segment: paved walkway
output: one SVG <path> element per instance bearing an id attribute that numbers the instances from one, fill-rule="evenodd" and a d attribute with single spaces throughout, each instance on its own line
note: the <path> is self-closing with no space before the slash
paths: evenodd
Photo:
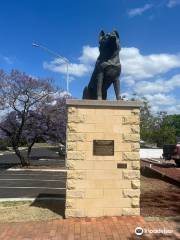
<path id="1" fill-rule="evenodd" d="M 54 220 L 47 222 L 39 222 L 17 223 L 8 223 L 0 224 L 0 239 L 3 240 L 55 240 L 120 240 L 124 240 L 143 239 L 148 240 L 152 239 L 159 240 L 169 239 L 173 240 L 176 239 L 180 239 L 180 232 L 178 232 L 178 223 L 171 221 L 165 221 L 147 222 L 141 217 L 117 217 L 95 218 L 90 218 L 58 220 Z M 166 230 L 170 230 L 173 232 L 168 234 L 149 233 L 145 233 L 141 236 L 136 236 L 135 229 L 138 226 L 142 227 L 146 231 L 151 231 Z"/>

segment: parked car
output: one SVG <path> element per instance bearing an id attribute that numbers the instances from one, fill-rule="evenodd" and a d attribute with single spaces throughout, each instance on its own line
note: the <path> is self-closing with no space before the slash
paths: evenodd
<path id="1" fill-rule="evenodd" d="M 60 145 L 59 148 L 59 155 L 65 155 L 66 153 L 66 147 L 64 145 Z"/>
<path id="2" fill-rule="evenodd" d="M 166 160 L 174 160 L 177 166 L 180 167 L 180 143 L 176 144 L 167 144 L 163 146 L 163 158 Z"/>

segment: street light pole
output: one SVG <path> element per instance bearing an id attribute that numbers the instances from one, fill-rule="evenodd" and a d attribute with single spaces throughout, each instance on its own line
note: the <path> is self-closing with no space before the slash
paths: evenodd
<path id="1" fill-rule="evenodd" d="M 63 57 L 60 55 L 56 53 L 44 46 L 36 43 L 32 43 L 33 48 L 34 47 L 38 47 L 42 49 L 52 55 L 56 57 L 57 58 L 61 59 L 66 65 L 66 84 L 67 92 L 69 92 L 69 67 L 70 63 L 68 59 L 64 57 Z"/>

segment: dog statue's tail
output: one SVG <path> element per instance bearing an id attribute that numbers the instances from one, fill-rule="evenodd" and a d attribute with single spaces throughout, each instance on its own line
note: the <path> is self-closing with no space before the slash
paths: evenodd
<path id="1" fill-rule="evenodd" d="M 89 98 L 88 95 L 88 87 L 86 86 L 83 91 L 83 97 L 81 98 L 85 99 L 88 99 Z"/>

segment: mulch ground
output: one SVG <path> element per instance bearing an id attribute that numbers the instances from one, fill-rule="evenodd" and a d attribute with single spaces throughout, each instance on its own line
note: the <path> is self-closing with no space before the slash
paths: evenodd
<path id="1" fill-rule="evenodd" d="M 141 168 L 141 194 L 140 203 L 141 211 L 141 215 L 147 217 L 151 216 L 156 217 L 154 216 L 164 217 L 179 216 L 180 218 L 180 188 L 174 185 L 167 182 L 163 181 L 163 177 L 164 176 L 160 177 L 155 174 L 154 174 L 146 168 Z"/>
<path id="2" fill-rule="evenodd" d="M 0 224 L 0 239 L 5 240 L 74 240 L 127 240 L 141 239 L 148 240 L 161 240 L 172 239 L 170 240 L 180 239 L 180 235 L 177 222 L 158 221 L 150 222 L 145 221 L 143 217 L 127 217 L 117 217 L 95 218 L 84 218 L 78 219 L 78 218 L 62 220 L 56 220 L 45 222 L 36 222 L 16 223 L 12 223 Z M 140 237 L 136 236 L 135 229 L 138 226 L 142 227 L 145 233 Z M 157 233 L 158 230 L 165 230 L 163 229 L 172 231 L 168 233 Z M 156 231 L 154 233 L 151 231 Z"/>

